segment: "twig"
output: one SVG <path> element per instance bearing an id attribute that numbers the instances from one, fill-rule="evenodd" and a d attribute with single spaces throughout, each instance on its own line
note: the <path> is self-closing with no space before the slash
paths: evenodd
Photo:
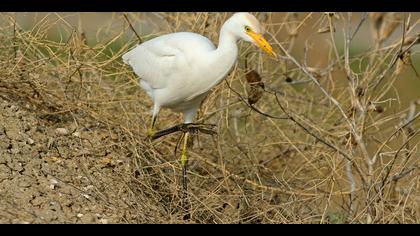
<path id="1" fill-rule="evenodd" d="M 16 14 L 15 12 L 13 19 L 13 43 L 14 57 L 15 61 L 17 57 L 17 50 L 18 48 L 17 43 L 16 30 L 17 32 L 16 25 Z"/>
<path id="2" fill-rule="evenodd" d="M 214 163 L 207 159 L 197 154 L 195 154 L 195 156 L 205 163 L 223 172 L 225 172 L 227 177 L 236 179 L 241 180 L 255 188 L 274 192 L 280 192 L 285 194 L 303 196 L 319 196 L 320 193 L 307 193 L 291 191 L 284 189 L 272 186 L 269 186 L 258 183 L 254 181 L 238 175 L 227 170 L 221 166 L 215 163 Z M 331 193 L 331 195 L 345 195 L 350 193 L 346 192 L 339 191 Z"/>
<path id="3" fill-rule="evenodd" d="M 144 42 L 143 41 L 132 25 L 127 15 L 125 14 L 127 13 L 123 13 L 123 15 L 125 19 L 129 25 L 129 26 L 136 36 L 139 42 L 140 43 Z"/>
<path id="4" fill-rule="evenodd" d="M 370 158 L 369 157 L 366 146 L 365 145 L 362 141 L 362 140 L 361 136 L 357 133 L 356 129 L 355 124 L 351 122 L 345 111 L 343 109 L 338 101 L 328 93 L 316 78 L 309 72 L 307 68 L 303 66 L 292 56 L 288 53 L 280 43 L 273 35 L 269 33 L 272 38 L 281 49 L 286 55 L 288 57 L 292 60 L 294 64 L 304 72 L 318 87 L 324 94 L 339 110 L 347 122 L 355 139 L 359 146 L 365 158 L 366 159 Z"/>
<path id="5" fill-rule="evenodd" d="M 418 168 L 419 167 L 415 166 L 405 171 L 393 176 L 392 179 L 392 181 L 396 181 L 404 177 L 410 173 Z"/>
<path id="6" fill-rule="evenodd" d="M 415 116 L 404 124 L 402 125 L 398 128 L 390 135 L 386 141 L 382 143 L 382 144 L 377 150 L 372 159 L 374 163 L 379 155 L 379 154 L 389 141 L 399 132 L 404 128 L 408 126 L 418 118 L 420 117 L 420 112 L 418 112 Z"/>
<path id="7" fill-rule="evenodd" d="M 387 171 L 381 182 L 381 189 L 389 182 L 391 181 L 389 180 L 388 179 L 388 178 L 394 165 L 397 158 L 401 150 L 406 146 L 408 142 L 416 136 L 420 131 L 418 131 L 416 132 L 402 144 L 395 154 L 393 160 L 392 160 L 390 165 L 388 166 Z"/>
<path id="8" fill-rule="evenodd" d="M 312 74 L 293 57 L 289 54 L 276 38 L 271 34 L 269 33 L 270 35 L 276 43 L 292 62 L 306 74 L 318 87 L 325 96 L 337 107 L 342 114 L 344 118 L 348 121 L 350 127 L 355 134 L 356 132 L 355 128 L 351 122 L 350 122 L 348 117 L 343 109 L 340 105 L 338 101 L 329 94 L 320 83 Z"/>
<path id="9" fill-rule="evenodd" d="M 264 116 L 275 119 L 288 119 L 288 117 L 282 117 L 269 114 L 262 111 L 257 108 L 253 105 L 252 105 L 244 98 L 243 98 L 241 94 L 235 90 L 229 85 L 227 81 L 225 81 L 229 89 L 235 93 L 244 103 L 254 111 Z"/>
<path id="10" fill-rule="evenodd" d="M 362 16 L 360 21 L 358 25 L 352 35 L 350 39 L 350 43 L 351 42 L 356 34 L 360 29 L 362 25 L 365 21 L 367 17 L 368 13 L 366 11 Z"/>
<path id="11" fill-rule="evenodd" d="M 283 112 L 287 115 L 289 119 L 295 123 L 300 127 L 307 133 L 313 137 L 317 140 L 325 145 L 341 154 L 346 160 L 354 164 L 354 163 L 350 155 L 340 149 L 333 144 L 330 143 L 326 141 L 317 135 L 312 132 L 307 128 L 299 122 L 287 112 L 276 95 L 276 100 L 279 106 Z M 363 182 L 365 182 L 364 178 L 361 171 L 358 166 L 355 165 L 357 171 L 360 175 L 361 177 Z"/>
<path id="12" fill-rule="evenodd" d="M 388 72 L 396 63 L 400 57 L 414 45 L 416 41 L 415 41 L 403 51 L 402 49 L 404 45 L 406 30 L 406 18 L 404 14 L 403 28 L 401 44 L 397 54 L 396 53 L 386 69 L 378 76 L 375 83 L 370 85 L 369 87 L 373 87 L 373 89 L 374 91 L 377 87 L 385 77 L 385 76 Z"/>

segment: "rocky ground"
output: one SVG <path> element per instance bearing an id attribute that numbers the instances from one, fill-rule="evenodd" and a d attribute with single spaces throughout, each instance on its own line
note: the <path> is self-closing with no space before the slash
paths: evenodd
<path id="1" fill-rule="evenodd" d="M 137 212 L 127 208 L 133 207 L 126 196 L 132 196 L 122 185 L 117 173 L 115 179 L 108 177 L 116 172 L 130 174 L 130 162 L 115 158 L 120 155 L 113 153 L 112 148 L 98 150 L 95 146 L 106 143 L 111 140 L 104 129 L 93 124 L 81 127 L 73 122 L 50 122 L 44 117 L 38 117 L 29 105 L 24 106 L 13 101 L 0 98 L 0 223 L 99 223 L 134 222 Z"/>

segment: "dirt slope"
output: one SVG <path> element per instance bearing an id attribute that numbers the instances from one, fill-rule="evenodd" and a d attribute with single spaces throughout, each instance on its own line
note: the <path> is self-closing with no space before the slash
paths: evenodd
<path id="1" fill-rule="evenodd" d="M 104 133 L 101 128 L 75 127 L 71 122 L 64 123 L 67 125 L 50 125 L 48 121 L 35 116 L 36 112 L 31 112 L 30 107 L 22 107 L 12 101 L 7 101 L 0 98 L 0 223 L 105 223 L 131 221 L 133 216 L 125 212 L 124 192 L 120 192 L 121 196 L 117 195 L 113 188 L 122 185 L 120 181 L 110 178 L 102 177 L 102 174 L 112 174 L 113 171 L 129 166 L 129 162 L 124 167 L 124 162 L 113 158 L 112 150 L 95 151 L 95 143 L 104 142 Z M 111 204 L 113 200 L 118 199 Z"/>

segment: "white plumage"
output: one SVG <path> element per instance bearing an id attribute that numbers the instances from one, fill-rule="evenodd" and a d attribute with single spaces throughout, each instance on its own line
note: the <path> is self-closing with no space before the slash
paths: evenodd
<path id="1" fill-rule="evenodd" d="M 222 81 L 232 68 L 237 59 L 238 54 L 237 41 L 241 39 L 255 44 L 270 54 L 275 55 L 271 47 L 261 35 L 262 29 L 257 19 L 249 13 L 236 13 L 222 25 L 217 49 L 210 40 L 198 34 L 186 32 L 173 33 L 160 36 L 151 40 L 144 42 L 122 56 L 124 62 L 130 65 L 140 78 L 140 85 L 154 101 L 152 124 L 151 128 L 154 129 L 154 124 L 159 111 L 163 107 L 169 108 L 176 112 L 182 112 L 184 116 L 184 123 L 192 123 L 201 102 L 212 88 Z"/>

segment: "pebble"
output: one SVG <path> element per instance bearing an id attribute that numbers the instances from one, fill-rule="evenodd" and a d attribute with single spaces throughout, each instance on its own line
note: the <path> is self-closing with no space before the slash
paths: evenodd
<path id="1" fill-rule="evenodd" d="M 37 126 L 36 129 L 36 131 L 43 133 L 44 132 L 46 128 L 43 126 Z"/>
<path id="2" fill-rule="evenodd" d="M 54 142 L 54 139 L 51 137 L 49 137 L 47 141 L 47 147 L 48 149 L 51 148 Z"/>
<path id="3" fill-rule="evenodd" d="M 82 213 L 78 213 L 77 216 L 79 218 L 83 217 L 84 215 Z"/>
<path id="4" fill-rule="evenodd" d="M 58 183 L 58 181 L 54 179 L 50 179 L 50 183 L 49 188 L 53 190 L 57 187 Z"/>
<path id="5" fill-rule="evenodd" d="M 100 219 L 99 222 L 103 224 L 108 224 L 109 223 L 108 219 Z"/>
<path id="6" fill-rule="evenodd" d="M 11 104 L 10 109 L 14 112 L 18 111 L 19 108 L 17 106 L 13 105 L 12 106 Z"/>
<path id="7" fill-rule="evenodd" d="M 56 134 L 59 135 L 64 135 L 62 136 L 68 135 L 68 130 L 65 128 L 57 128 L 55 131 Z"/>
<path id="8" fill-rule="evenodd" d="M 27 188 L 31 186 L 32 186 L 30 182 L 25 180 L 21 180 L 20 182 L 19 180 L 18 186 L 23 188 Z"/>
<path id="9" fill-rule="evenodd" d="M 7 150 L 7 152 L 15 155 L 22 153 L 20 152 L 22 151 L 18 148 L 14 148 Z"/>
<path id="10" fill-rule="evenodd" d="M 93 185 L 89 185 L 83 188 L 86 192 L 87 191 L 92 189 L 95 187 Z"/>
<path id="11" fill-rule="evenodd" d="M 29 123 L 25 123 L 24 126 L 24 131 L 26 132 L 30 130 L 31 129 L 31 125 Z"/>
<path id="12" fill-rule="evenodd" d="M 27 144 L 32 145 L 36 142 L 32 139 L 30 138 L 29 138 L 27 140 Z"/>

